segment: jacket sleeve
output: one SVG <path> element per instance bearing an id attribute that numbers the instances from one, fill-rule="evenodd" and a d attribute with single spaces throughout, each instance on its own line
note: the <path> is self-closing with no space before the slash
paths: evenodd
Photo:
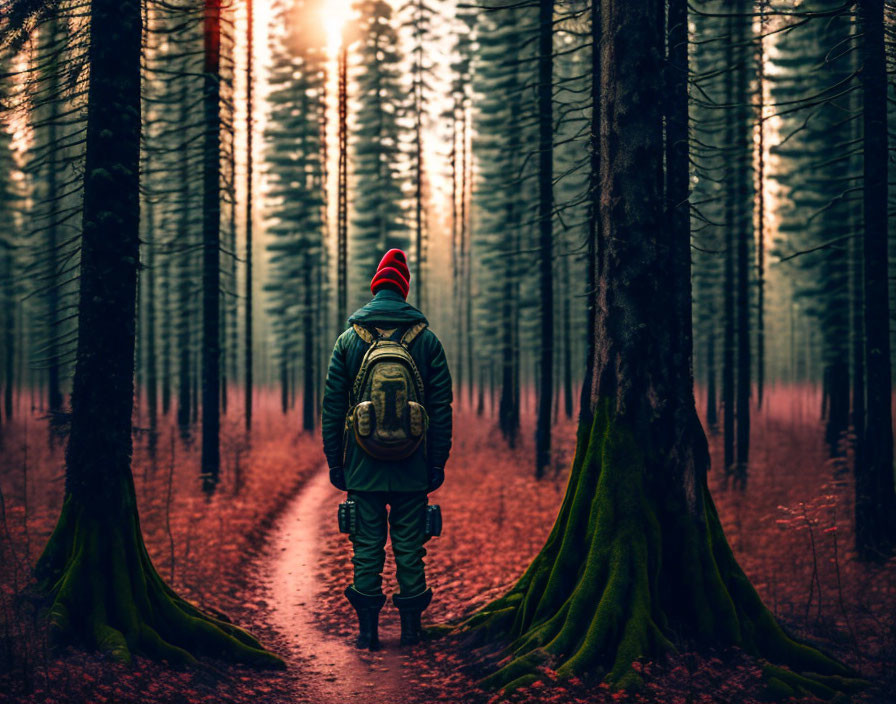
<path id="1" fill-rule="evenodd" d="M 425 391 L 425 405 L 429 418 L 429 427 L 427 437 L 427 446 L 428 462 L 429 466 L 444 467 L 449 455 L 452 442 L 452 382 L 444 350 L 438 338 L 430 331 L 431 347 L 429 355 L 430 362 L 428 379 Z"/>
<path id="2" fill-rule="evenodd" d="M 348 410 L 350 383 L 346 366 L 346 343 L 343 334 L 336 342 L 329 364 L 322 401 L 321 426 L 324 450 L 329 468 L 343 466 L 343 443 L 345 416 Z"/>

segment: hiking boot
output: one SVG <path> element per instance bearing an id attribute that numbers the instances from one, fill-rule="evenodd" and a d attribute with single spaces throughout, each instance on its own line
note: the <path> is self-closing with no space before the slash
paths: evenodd
<path id="1" fill-rule="evenodd" d="M 412 596 L 393 595 L 393 603 L 399 609 L 401 625 L 401 632 L 400 645 L 407 646 L 418 644 L 422 638 L 421 614 L 430 604 L 432 597 L 432 589 L 428 588 L 422 593 Z"/>
<path id="2" fill-rule="evenodd" d="M 380 646 L 378 635 L 378 619 L 379 613 L 387 598 L 383 594 L 371 595 L 360 592 L 351 585 L 345 589 L 345 596 L 357 612 L 359 623 L 359 634 L 356 641 L 356 647 L 360 649 L 367 649 L 373 651 L 378 650 Z"/>

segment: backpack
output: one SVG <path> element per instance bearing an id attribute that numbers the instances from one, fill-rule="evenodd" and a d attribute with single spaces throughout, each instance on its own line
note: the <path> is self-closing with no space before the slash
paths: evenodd
<path id="1" fill-rule="evenodd" d="M 424 398 L 423 382 L 408 346 L 428 325 L 421 321 L 404 331 L 399 340 L 392 339 L 395 330 L 370 329 L 357 323 L 353 325 L 355 332 L 370 345 L 363 358 L 350 393 L 349 411 L 346 417 L 346 431 L 352 430 L 357 443 L 363 450 L 376 459 L 394 461 L 410 457 L 424 440 L 429 420 L 422 402 Z"/>

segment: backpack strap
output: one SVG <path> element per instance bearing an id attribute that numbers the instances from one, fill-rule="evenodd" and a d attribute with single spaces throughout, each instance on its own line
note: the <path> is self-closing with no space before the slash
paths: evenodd
<path id="1" fill-rule="evenodd" d="M 405 331 L 400 340 L 401 344 L 406 347 L 421 333 L 426 329 L 427 325 L 426 321 L 420 321 Z"/>
<path id="2" fill-rule="evenodd" d="M 356 333 L 365 343 L 370 344 L 375 340 L 374 336 L 372 332 L 365 327 L 359 324 L 354 323 L 352 327 Z"/>
<path id="3" fill-rule="evenodd" d="M 399 341 L 402 345 L 406 347 L 427 327 L 427 322 L 421 321 L 406 329 Z M 380 334 L 374 334 L 371 330 L 364 326 L 354 322 L 352 326 L 357 335 L 367 344 L 371 344 L 377 339 L 384 336 Z M 384 330 L 383 333 L 388 332 Z"/>

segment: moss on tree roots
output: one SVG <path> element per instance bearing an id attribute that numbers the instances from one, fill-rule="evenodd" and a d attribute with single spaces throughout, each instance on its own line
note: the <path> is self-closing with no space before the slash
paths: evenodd
<path id="1" fill-rule="evenodd" d="M 773 694 L 796 694 L 804 691 L 823 696 L 859 686 L 849 669 L 816 649 L 793 640 L 779 626 L 738 565 L 727 542 L 704 479 L 698 475 L 697 487 L 703 498 L 689 511 L 683 493 L 658 491 L 657 472 L 676 472 L 672 458 L 658 456 L 621 421 L 608 402 L 598 404 L 591 425 L 580 425 L 567 492 L 551 534 L 526 572 L 507 594 L 483 608 L 456 629 L 479 642 L 506 642 L 504 666 L 480 682 L 486 688 L 511 690 L 537 680 L 539 666 L 548 663 L 563 677 L 597 673 L 619 688 L 637 688 L 642 680 L 631 664 L 641 657 L 654 658 L 675 650 L 670 633 L 705 646 L 738 646 L 753 656 L 792 668 L 802 675 L 774 666 L 765 667 Z"/>
<path id="2" fill-rule="evenodd" d="M 37 575 L 51 602 L 48 615 L 48 635 L 53 644 L 76 642 L 103 651 L 119 662 L 130 663 L 134 652 L 165 660 L 177 667 L 195 664 L 197 655 L 207 655 L 264 667 L 283 668 L 285 663 L 280 658 L 264 649 L 249 633 L 226 621 L 203 612 L 177 595 L 160 577 L 147 554 L 141 533 L 131 486 L 131 499 L 115 519 L 95 508 L 91 510 L 67 494 L 58 522 L 37 565 Z"/>

